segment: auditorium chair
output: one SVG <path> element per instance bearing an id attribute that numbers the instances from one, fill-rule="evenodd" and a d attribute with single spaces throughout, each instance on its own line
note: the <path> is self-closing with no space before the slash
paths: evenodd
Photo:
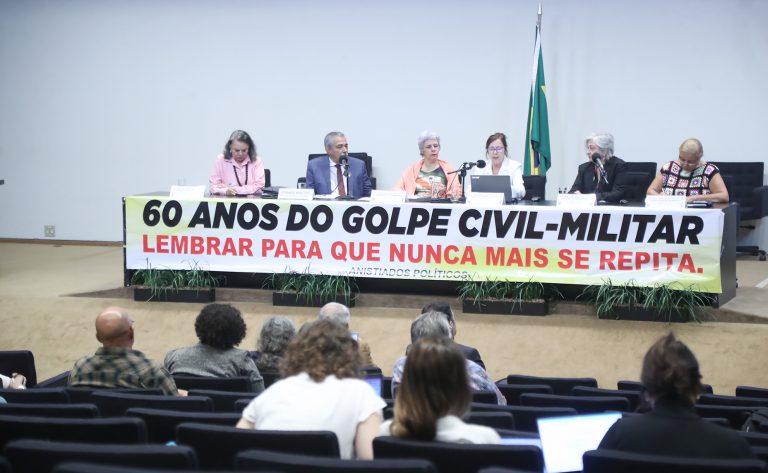
<path id="1" fill-rule="evenodd" d="M 4 398 L 9 403 L 66 403 L 70 402 L 70 398 L 64 388 L 35 388 L 33 389 L 0 389 L 0 397 Z"/>
<path id="2" fill-rule="evenodd" d="M 390 458 L 411 459 L 425 459 L 433 463 L 439 473 L 459 473 L 474 472 L 483 467 L 498 466 L 512 467 L 532 471 L 540 472 L 543 468 L 543 459 L 541 451 L 538 447 L 527 445 L 498 445 L 468 444 L 428 441 L 419 441 L 388 436 L 376 437 L 373 442 L 374 457 L 378 459 Z"/>
<path id="3" fill-rule="evenodd" d="M 277 371 L 259 371 L 263 378 L 265 388 L 267 388 L 282 377 L 278 371 Z"/>
<path id="4" fill-rule="evenodd" d="M 266 168 L 264 170 L 265 178 L 265 182 L 264 187 L 271 187 L 271 173 L 270 169 Z"/>
<path id="5" fill-rule="evenodd" d="M 393 473 L 438 473 L 431 461 L 420 459 L 390 459 L 356 460 L 343 459 L 278 452 L 263 450 L 251 449 L 239 453 L 235 460 L 235 469 L 239 471 L 245 470 L 264 471 L 278 471 L 282 473 L 366 473 L 370 472 Z"/>
<path id="6" fill-rule="evenodd" d="M 122 392 L 94 392 L 90 398 L 93 403 L 97 405 L 103 417 L 123 416 L 128 409 L 132 407 L 139 407 L 163 409 L 182 410 L 193 412 L 213 412 L 213 403 L 210 398 L 199 396 L 188 396 L 184 397 L 178 396 L 153 395 L 141 394 L 134 394 Z"/>
<path id="7" fill-rule="evenodd" d="M 100 413 L 96 405 L 88 403 L 10 403 L 8 404 L 0 404 L 0 415 L 14 415 L 37 416 L 65 418 L 95 418 L 100 417 Z"/>
<path id="8" fill-rule="evenodd" d="M 545 200 L 546 188 L 546 176 L 536 175 L 532 175 L 528 176 L 523 176 L 525 191 L 524 200 Z"/>
<path id="9" fill-rule="evenodd" d="M 647 191 L 657 172 L 657 165 L 653 162 L 626 162 L 624 176 L 625 191 L 623 199 L 632 202 L 644 202 Z"/>
<path id="10" fill-rule="evenodd" d="M 598 413 L 607 411 L 630 412 L 630 403 L 627 398 L 619 396 L 573 396 L 542 394 L 523 394 L 520 399 L 521 406 L 550 407 L 569 407 L 574 409 L 580 414 Z"/>
<path id="11" fill-rule="evenodd" d="M 364 161 L 366 167 L 366 171 L 370 180 L 372 190 L 377 189 L 376 182 L 376 178 L 372 174 L 373 169 L 372 162 L 372 156 L 367 154 L 366 152 L 357 152 L 353 153 L 348 153 L 348 157 L 359 159 Z M 308 160 L 318 158 L 323 156 L 327 156 L 327 154 L 308 154 Z M 305 176 L 304 176 L 298 178 L 297 185 L 307 182 Z"/>
<path id="12" fill-rule="evenodd" d="M 488 411 L 475 411 L 467 413 L 463 418 L 466 423 L 488 426 L 495 429 L 515 430 L 514 416 L 511 413 L 498 411 L 494 412 Z"/>
<path id="13" fill-rule="evenodd" d="M 7 351 L 0 351 L 0 374 L 10 377 L 14 373 L 19 373 L 25 376 L 27 388 L 35 387 L 37 383 L 37 377 L 34 356 L 32 352 L 28 350 L 11 350 Z"/>
<path id="14" fill-rule="evenodd" d="M 642 402 L 642 397 L 640 391 L 626 390 L 615 390 L 599 388 L 595 388 L 580 386 L 576 386 L 571 390 L 571 395 L 576 396 L 590 396 L 594 397 L 601 396 L 615 397 L 618 396 L 626 398 L 629 402 L 631 411 L 636 411 Z"/>
<path id="15" fill-rule="evenodd" d="M 472 402 L 486 403 L 497 404 L 498 400 L 495 391 L 483 390 L 485 391 L 472 391 Z"/>
<path id="16" fill-rule="evenodd" d="M 256 393 L 250 392 L 235 392 L 206 389 L 192 389 L 187 393 L 191 396 L 201 396 L 208 397 L 212 400 L 214 407 L 214 411 L 221 413 L 241 412 L 243 410 L 237 410 L 235 406 L 236 401 L 241 400 L 245 400 L 249 402 L 257 396 Z"/>
<path id="17" fill-rule="evenodd" d="M 506 380 L 495 383 L 507 401 L 507 405 L 520 405 L 519 399 L 522 394 L 529 393 L 552 394 L 554 393 L 552 387 L 544 384 L 508 384 Z"/>
<path id="18" fill-rule="evenodd" d="M 648 472 L 659 473 L 758 473 L 764 471 L 765 465 L 764 461 L 749 459 L 722 459 L 677 457 L 635 453 L 611 450 L 594 450 L 585 452 L 583 459 L 583 473 L 644 473 Z"/>
<path id="19" fill-rule="evenodd" d="M 234 377 L 216 377 L 173 374 L 172 376 L 178 389 L 188 390 L 201 389 L 222 391 L 245 392 L 253 392 L 251 380 L 248 376 Z"/>
<path id="20" fill-rule="evenodd" d="M 161 389 L 157 388 L 145 389 L 123 388 L 88 387 L 83 386 L 79 386 L 75 387 L 66 387 L 65 390 L 69 397 L 71 403 L 91 403 L 91 395 L 95 392 L 119 392 L 133 394 L 162 395 L 163 393 Z"/>
<path id="21" fill-rule="evenodd" d="M 738 203 L 738 218 L 741 228 L 750 229 L 755 229 L 755 225 L 744 222 L 760 220 L 768 215 L 768 186 L 764 185 L 764 162 L 713 162 L 719 169 L 728 189 L 730 201 Z M 750 254 L 754 256 L 758 256 L 760 261 L 766 261 L 766 251 L 758 246 L 739 246 L 735 247 L 737 252 Z"/>
<path id="22" fill-rule="evenodd" d="M 4 445 L 16 439 L 29 438 L 51 440 L 74 441 L 98 443 L 146 443 L 147 439 L 146 425 L 141 419 L 120 417 L 116 418 L 54 418 L 33 416 L 11 415 L 0 415 L 0 452 Z"/>
<path id="23" fill-rule="evenodd" d="M 326 431 L 287 431 L 242 429 L 234 427 L 214 425 L 190 422 L 179 424 L 177 428 L 176 440 L 179 445 L 187 445 L 193 447 L 197 454 L 201 469 L 233 469 L 236 455 L 242 451 L 255 448 L 289 453 L 318 455 L 336 458 L 340 457 L 338 440 L 334 432 Z"/>
<path id="24" fill-rule="evenodd" d="M 148 441 L 156 443 L 165 443 L 176 439 L 176 428 L 182 423 L 193 421 L 200 423 L 222 425 L 232 427 L 236 425 L 240 418 L 240 414 L 232 412 L 221 413 L 217 412 L 196 412 L 192 414 L 188 411 L 180 411 L 165 409 L 141 408 L 129 408 L 124 415 L 127 417 L 134 417 L 143 420 L 146 425 L 148 434 Z"/>
<path id="25" fill-rule="evenodd" d="M 507 384 L 516 384 L 529 385 L 533 384 L 540 385 L 547 385 L 551 387 L 555 395 L 569 395 L 573 387 L 578 386 L 599 387 L 595 378 L 572 378 L 550 377 L 544 377 L 524 375 L 510 374 L 506 380 Z"/>
<path id="26" fill-rule="evenodd" d="M 643 391 L 643 387 L 640 381 L 621 380 L 617 382 L 617 387 L 619 390 L 638 391 Z M 711 385 L 702 383 L 702 389 L 704 393 L 713 394 L 713 388 Z"/>
<path id="27" fill-rule="evenodd" d="M 709 418 L 724 418 L 728 419 L 730 426 L 734 429 L 740 429 L 752 412 L 760 407 L 754 406 L 744 406 L 722 405 L 699 404 L 695 404 L 695 410 L 700 417 Z"/>
<path id="28" fill-rule="evenodd" d="M 768 398 L 768 388 L 755 387 L 751 386 L 740 386 L 742 385 L 736 387 L 735 392 L 735 396 L 748 397 L 753 397 Z"/>
<path id="29" fill-rule="evenodd" d="M 5 453 L 15 473 L 51 473 L 59 463 L 76 461 L 96 463 L 106 465 L 145 467 L 159 469 L 198 469 L 197 459 L 194 450 L 185 446 L 172 446 L 148 444 L 106 444 L 48 441 L 24 439 L 11 442 L 5 447 Z"/>
<path id="30" fill-rule="evenodd" d="M 545 417 L 556 417 L 574 415 L 578 414 L 575 408 L 559 407 L 546 407 L 498 405 L 479 403 L 472 403 L 471 408 L 471 412 L 509 412 L 513 417 L 516 430 L 528 432 L 538 432 L 537 419 Z"/>
<path id="31" fill-rule="evenodd" d="M 749 432 L 740 430 L 738 433 L 743 438 L 752 446 L 768 447 L 768 434 L 759 432 Z"/>

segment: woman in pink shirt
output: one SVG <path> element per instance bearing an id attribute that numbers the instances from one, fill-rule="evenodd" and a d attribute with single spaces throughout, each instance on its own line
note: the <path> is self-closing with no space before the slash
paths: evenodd
<path id="1" fill-rule="evenodd" d="M 210 193 L 221 195 L 248 195 L 261 193 L 265 183 L 265 173 L 262 159 L 258 156 L 254 142 L 247 132 L 240 130 L 236 130 L 230 136 L 224 148 L 223 153 L 217 156 L 209 182 Z"/>
<path id="2" fill-rule="evenodd" d="M 458 177 L 453 167 L 445 161 L 439 159 L 440 145 L 440 138 L 435 132 L 425 131 L 419 136 L 418 143 L 422 159 L 405 169 L 393 190 L 404 190 L 408 195 L 412 195 L 437 198 L 444 198 L 452 194 L 459 195 L 461 188 Z"/>

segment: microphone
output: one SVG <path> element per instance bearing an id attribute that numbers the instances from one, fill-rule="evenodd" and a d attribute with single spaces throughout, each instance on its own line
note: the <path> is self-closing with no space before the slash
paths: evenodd
<path id="1" fill-rule="evenodd" d="M 607 186 L 609 184 L 604 166 L 602 162 L 600 154 L 596 153 L 592 153 L 591 158 L 592 162 L 599 168 L 601 176 Z"/>
<path id="2" fill-rule="evenodd" d="M 456 170 L 448 173 L 448 174 L 463 173 L 462 175 L 466 175 L 466 171 L 474 167 L 483 168 L 487 165 L 485 160 L 479 160 L 475 162 L 466 162 L 462 163 L 460 167 Z"/>

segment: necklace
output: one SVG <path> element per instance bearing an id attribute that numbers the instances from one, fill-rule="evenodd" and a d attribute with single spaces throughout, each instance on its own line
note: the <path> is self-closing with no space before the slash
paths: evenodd
<path id="1" fill-rule="evenodd" d="M 240 179 L 239 179 L 236 166 L 233 163 L 233 167 L 234 173 L 239 187 L 240 186 L 247 185 L 248 183 L 248 169 L 249 163 L 246 163 L 245 168 L 245 184 L 241 184 Z"/>

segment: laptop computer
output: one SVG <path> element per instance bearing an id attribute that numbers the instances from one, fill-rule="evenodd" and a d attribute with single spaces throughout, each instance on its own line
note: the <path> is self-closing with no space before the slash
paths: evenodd
<path id="1" fill-rule="evenodd" d="M 560 473 L 582 471 L 583 467 L 582 459 L 584 452 L 596 449 L 607 431 L 623 415 L 618 412 L 610 412 L 597 414 L 541 418 L 537 419 L 538 428 L 545 465 L 545 471 L 549 473 Z"/>
<path id="2" fill-rule="evenodd" d="M 503 193 L 505 202 L 510 203 L 515 201 L 512 195 L 511 182 L 511 177 L 506 175 L 470 175 L 472 193 L 473 192 L 498 193 Z"/>
<path id="3" fill-rule="evenodd" d="M 382 374 L 367 374 L 364 376 L 364 380 L 372 387 L 374 391 L 378 396 L 382 395 Z"/>

